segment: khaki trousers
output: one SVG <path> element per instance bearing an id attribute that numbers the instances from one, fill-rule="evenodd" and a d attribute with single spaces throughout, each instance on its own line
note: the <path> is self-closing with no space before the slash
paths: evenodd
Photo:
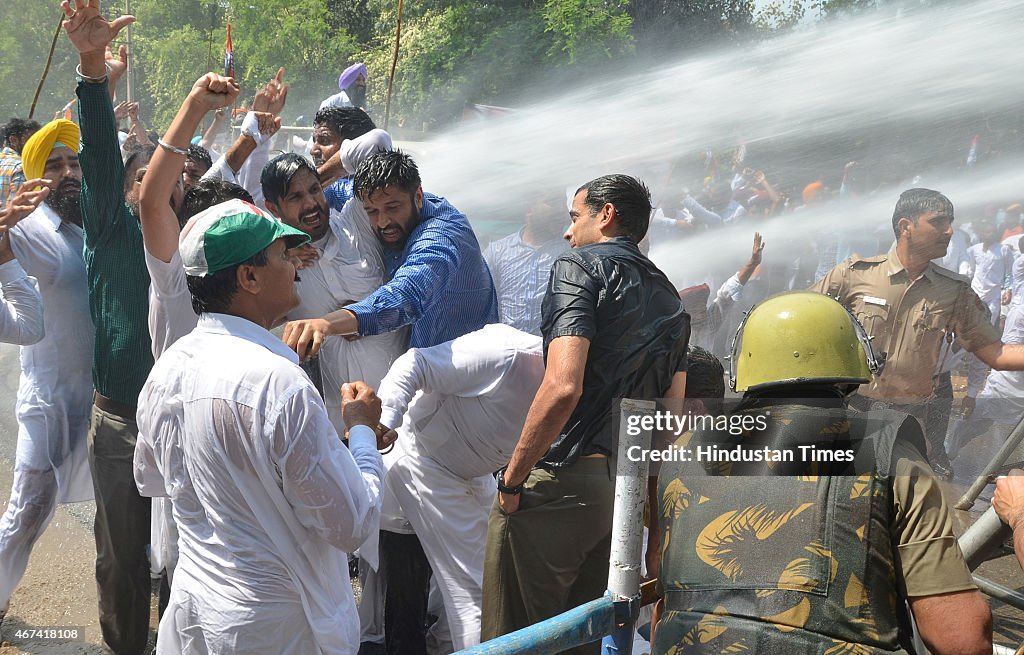
<path id="1" fill-rule="evenodd" d="M 494 502 L 489 521 L 484 575 L 481 640 L 486 641 L 552 617 L 603 595 L 607 585 L 615 482 L 614 461 L 607 458 L 585 458 L 568 467 L 556 470 L 534 469 L 525 483 L 518 510 L 509 516 Z M 600 641 L 567 653 L 599 653 Z"/>

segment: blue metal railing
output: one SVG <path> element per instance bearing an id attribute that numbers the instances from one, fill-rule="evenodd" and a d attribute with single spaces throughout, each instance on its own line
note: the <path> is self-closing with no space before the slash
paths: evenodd
<path id="1" fill-rule="evenodd" d="M 610 596 L 605 596 L 544 621 L 461 651 L 458 655 L 513 655 L 557 653 L 578 646 L 594 642 L 613 632 L 617 628 L 615 603 Z"/>

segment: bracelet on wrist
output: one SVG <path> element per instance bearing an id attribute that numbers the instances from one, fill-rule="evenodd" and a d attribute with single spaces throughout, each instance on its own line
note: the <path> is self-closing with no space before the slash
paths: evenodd
<path id="1" fill-rule="evenodd" d="M 82 71 L 81 64 L 77 65 L 75 70 L 76 76 L 79 80 L 89 83 L 99 84 L 107 81 L 110 73 L 110 65 L 104 62 L 104 73 L 102 76 L 94 77 L 85 75 Z"/>
<path id="2" fill-rule="evenodd" d="M 525 480 L 524 482 L 514 486 L 507 486 L 504 481 L 504 476 L 506 472 L 507 466 L 500 469 L 497 474 L 496 479 L 498 491 L 510 495 L 518 495 L 522 493 Z"/>
<path id="3" fill-rule="evenodd" d="M 188 155 L 188 150 L 177 147 L 167 143 L 161 139 L 158 139 L 157 142 L 160 147 L 166 150 L 171 153 L 184 156 Z"/>

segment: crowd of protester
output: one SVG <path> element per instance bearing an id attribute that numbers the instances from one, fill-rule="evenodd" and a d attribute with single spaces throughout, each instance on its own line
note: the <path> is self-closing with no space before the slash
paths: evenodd
<path id="1" fill-rule="evenodd" d="M 543 190 L 523 204 L 520 230 L 481 241 L 457 203 L 424 189 L 418 166 L 365 111 L 366 67 L 355 63 L 315 113 L 305 154 L 279 142 L 288 89 L 283 68 L 253 96 L 232 139 L 227 118 L 242 92 L 233 77 L 200 75 L 167 130 L 153 132 L 141 121 L 139 103 L 116 101 L 129 52 L 110 46 L 132 17 L 104 20 L 97 1 L 64 0 L 64 31 L 77 52 L 77 119 L 40 123 L 16 118 L 4 125 L 0 169 L 0 341 L 21 345 L 17 451 L 11 497 L 0 523 L 0 617 L 19 608 L 9 602 L 58 504 L 95 499 L 96 575 L 103 642 L 115 654 L 144 653 L 150 640 L 151 578 L 160 578 L 158 653 L 450 653 L 539 622 L 601 595 L 606 586 L 617 451 L 613 401 L 623 397 L 684 399 L 702 413 L 724 394 L 725 368 L 735 368 L 746 309 L 782 292 L 812 289 L 842 302 L 871 338 L 861 345 L 873 370 L 842 390 L 844 411 L 897 411 L 913 417 L 923 455 L 938 478 L 972 477 L 987 463 L 1024 411 L 1024 228 L 1021 204 L 969 209 L 969 223 L 955 222 L 953 204 L 939 192 L 914 187 L 900 195 L 893 216 L 871 216 L 856 232 L 797 234 L 799 257 L 775 256 L 761 233 L 781 220 L 868 194 L 855 161 L 844 166 L 837 189 L 820 179 L 776 186 L 767 172 L 749 168 L 744 146 L 720 159 L 709 153 L 691 178 L 672 168 L 650 184 L 621 173 Z M 901 507 L 899 532 L 883 538 L 909 562 L 889 557 L 893 593 L 903 594 L 932 653 L 979 652 L 991 647 L 991 624 L 953 538 L 948 508 L 924 465 L 908 475 L 919 514 Z M 689 240 L 718 232 L 751 245 L 747 259 L 718 261 L 701 280 L 672 281 L 647 256 L 650 246 L 669 242 L 684 257 Z M 653 495 L 646 573 L 657 578 L 672 518 Z M 726 652 L 685 631 L 671 644 L 680 608 L 669 606 L 659 652 Z M 890 649 L 905 642 L 895 625 L 889 635 L 865 628 L 846 631 L 836 644 Z M 786 632 L 812 630 L 796 614 L 750 619 Z M 686 587 L 686 573 L 674 568 L 661 583 Z M 358 576 L 362 592 L 357 608 L 349 577 Z M 1018 517 L 1024 502 L 1010 501 L 1004 515 Z M 780 331 L 776 348 L 798 355 Z M 960 608 L 959 622 L 939 619 Z"/>

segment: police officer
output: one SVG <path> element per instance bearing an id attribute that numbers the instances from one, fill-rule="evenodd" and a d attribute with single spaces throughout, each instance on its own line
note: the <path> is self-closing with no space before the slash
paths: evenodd
<path id="1" fill-rule="evenodd" d="M 875 350 L 884 356 L 885 369 L 850 402 L 857 409 L 888 407 L 908 412 L 924 423 L 929 402 L 935 402 L 935 392 L 953 339 L 992 368 L 1000 370 L 1024 370 L 1024 346 L 1003 344 L 984 304 L 972 290 L 968 278 L 942 268 L 930 260 L 944 257 L 953 234 L 954 211 L 950 200 L 937 191 L 917 187 L 901 193 L 891 220 L 897 243 L 888 253 L 873 257 L 853 256 L 832 269 L 812 289 L 836 298 L 853 312 L 873 340 Z M 936 472 L 947 478 L 951 476 L 950 464 L 943 445 L 946 431 L 940 429 L 928 432 L 928 458 Z"/>
<path id="2" fill-rule="evenodd" d="M 734 339 L 730 377 L 734 389 L 745 393 L 733 416 L 763 417 L 763 428 L 752 427 L 735 439 L 727 431 L 697 430 L 688 443 L 691 454 L 701 445 L 728 448 L 748 441 L 784 452 L 809 443 L 819 452 L 854 452 L 853 463 L 816 465 L 805 455 L 788 472 L 773 464 L 663 463 L 659 486 L 663 552 L 659 580 L 665 611 L 654 632 L 652 655 L 735 652 L 798 655 L 829 653 L 911 653 L 908 605 L 926 647 L 934 654 L 991 653 L 991 613 L 974 584 L 954 537 L 950 514 L 936 481 L 913 445 L 922 439 L 919 424 L 905 414 L 888 410 L 849 412 L 845 402 L 857 385 L 870 383 L 876 366 L 868 337 L 852 315 L 832 298 L 806 291 L 775 295 L 754 307 Z"/>

